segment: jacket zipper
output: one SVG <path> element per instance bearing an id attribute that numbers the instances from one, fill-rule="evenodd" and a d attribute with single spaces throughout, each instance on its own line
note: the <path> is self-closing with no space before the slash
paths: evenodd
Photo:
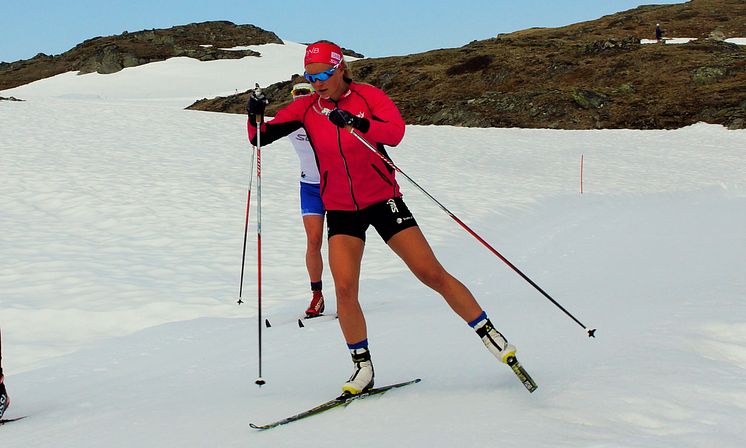
<path id="1" fill-rule="evenodd" d="M 355 198 L 352 180 L 351 176 L 345 156 L 342 149 L 341 136 L 340 128 L 337 128 L 338 146 L 343 162 L 347 176 L 350 189 L 351 198 L 355 206 L 355 211 L 360 210 L 359 206 Z"/>

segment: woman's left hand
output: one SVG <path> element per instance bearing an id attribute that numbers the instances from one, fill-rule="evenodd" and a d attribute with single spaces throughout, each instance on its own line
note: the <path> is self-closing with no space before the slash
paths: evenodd
<path id="1" fill-rule="evenodd" d="M 370 126 L 370 122 L 365 118 L 356 116 L 348 111 L 338 108 L 331 111 L 328 116 L 329 120 L 338 127 L 343 128 L 350 126 L 355 129 L 359 130 L 364 133 L 367 132 Z"/>

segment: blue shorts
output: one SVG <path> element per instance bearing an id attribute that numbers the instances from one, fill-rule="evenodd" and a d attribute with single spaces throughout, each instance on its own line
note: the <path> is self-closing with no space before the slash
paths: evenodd
<path id="1" fill-rule="evenodd" d="M 311 215 L 317 215 L 324 216 L 325 211 L 320 194 L 320 184 L 312 184 L 300 182 L 300 196 L 301 212 L 302 216 Z"/>

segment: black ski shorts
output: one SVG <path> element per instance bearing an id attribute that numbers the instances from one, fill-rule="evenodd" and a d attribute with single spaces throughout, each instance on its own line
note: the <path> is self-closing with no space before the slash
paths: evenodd
<path id="1" fill-rule="evenodd" d="M 415 219 L 401 197 L 397 197 L 380 202 L 358 211 L 327 210 L 327 218 L 328 238 L 338 234 L 356 237 L 365 241 L 367 228 L 372 225 L 385 243 L 397 233 L 404 229 L 417 226 Z"/>

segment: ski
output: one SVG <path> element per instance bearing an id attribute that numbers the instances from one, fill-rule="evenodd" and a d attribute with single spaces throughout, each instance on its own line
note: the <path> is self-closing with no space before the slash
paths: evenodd
<path id="1" fill-rule="evenodd" d="M 519 362 L 515 356 L 509 356 L 506 361 L 508 365 L 512 370 L 527 390 L 532 393 L 536 390 L 538 386 L 527 372 Z"/>
<path id="2" fill-rule="evenodd" d="M 354 395 L 345 393 L 336 398 L 321 404 L 313 408 L 287 418 L 263 425 L 257 425 L 251 422 L 249 425 L 252 429 L 263 430 L 270 429 L 275 427 L 316 415 L 334 408 L 346 406 L 356 399 L 363 399 L 372 396 L 382 394 L 392 389 L 401 387 L 417 383 L 422 380 L 418 378 L 412 380 L 371 389 L 363 393 Z"/>
<path id="3" fill-rule="evenodd" d="M 297 317 L 286 318 L 280 318 L 275 320 L 271 320 L 267 317 L 264 321 L 265 328 L 271 328 L 275 326 L 283 326 L 295 322 L 299 327 L 304 328 L 304 321 L 318 321 L 318 322 L 331 320 L 335 320 L 338 318 L 336 313 L 331 313 L 327 314 L 321 314 L 317 316 L 313 317 L 308 317 L 304 314 Z"/>
<path id="4" fill-rule="evenodd" d="M 312 320 L 319 322 L 319 321 L 334 320 L 338 319 L 337 314 L 322 314 L 310 317 L 308 316 L 301 318 L 300 317 L 297 322 L 300 329 L 305 327 L 305 324 L 302 322 Z"/>
<path id="5" fill-rule="evenodd" d="M 302 320 L 333 320 L 338 318 L 338 315 L 335 313 L 330 313 L 328 314 L 321 314 L 314 316 L 304 316 L 303 315 Z"/>
<path id="6" fill-rule="evenodd" d="M 14 422 L 26 418 L 26 416 L 21 417 L 6 419 L 0 419 L 0 426 L 5 424 L 8 423 Z"/>

